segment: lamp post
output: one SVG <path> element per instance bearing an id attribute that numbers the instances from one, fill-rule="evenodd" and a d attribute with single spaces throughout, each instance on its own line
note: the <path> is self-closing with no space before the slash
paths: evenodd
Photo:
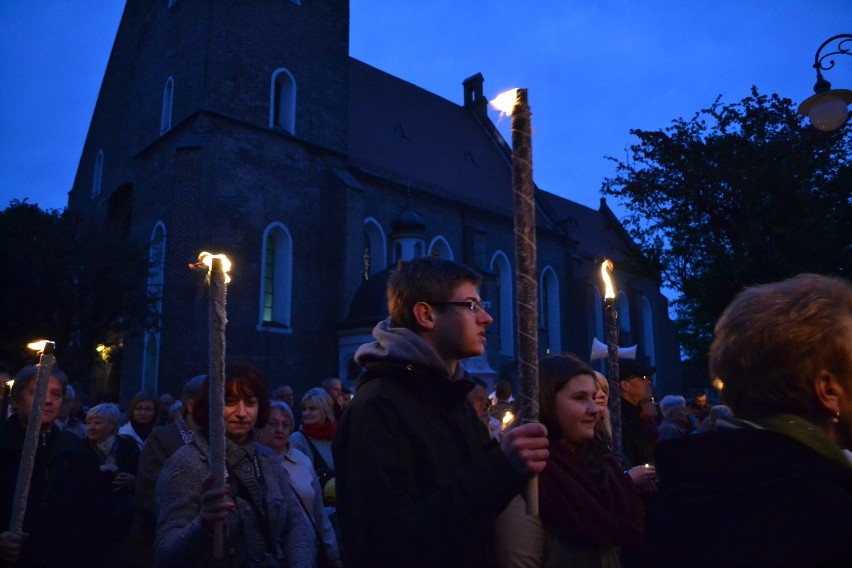
<path id="1" fill-rule="evenodd" d="M 848 106 L 852 101 L 852 91 L 845 89 L 831 89 L 831 84 L 823 77 L 822 72 L 832 69 L 835 63 L 833 59 L 828 59 L 827 64 L 823 61 L 834 55 L 852 55 L 852 51 L 847 45 L 852 39 L 852 34 L 840 34 L 832 37 L 821 44 L 816 53 L 813 66 L 816 70 L 817 80 L 814 86 L 814 94 L 800 104 L 798 111 L 802 116 L 807 116 L 814 127 L 822 131 L 830 131 L 837 130 L 845 124 L 849 116 Z M 821 55 L 822 50 L 834 42 L 837 42 L 834 50 Z"/>

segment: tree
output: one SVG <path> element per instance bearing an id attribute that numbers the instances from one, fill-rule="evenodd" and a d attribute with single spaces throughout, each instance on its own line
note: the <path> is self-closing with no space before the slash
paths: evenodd
<path id="1" fill-rule="evenodd" d="M 126 326 L 143 322 L 147 312 L 145 285 L 147 249 L 70 217 L 66 211 L 44 210 L 26 201 L 13 200 L 0 214 L 0 261 L 4 269 L 4 277 L 0 281 L 0 312 L 3 316 L 0 332 L 0 358 L 13 374 L 24 365 L 35 362 L 35 356 L 24 346 L 33 339 L 44 338 L 56 341 L 57 361 L 72 379 L 87 378 L 97 356 L 95 345 Z"/>
<path id="2" fill-rule="evenodd" d="M 735 104 L 723 105 L 719 96 L 710 108 L 699 111 L 691 120 L 675 119 L 670 127 L 656 131 L 630 130 L 639 140 L 630 147 L 630 158 L 625 163 L 610 157 L 617 164 L 615 176 L 604 181 L 602 193 L 616 197 L 629 213 L 624 223 L 645 254 L 660 268 L 665 285 L 680 293 L 673 303 L 679 336 L 685 355 L 704 365 L 715 322 L 736 293 L 746 286 L 783 279 L 805 271 L 848 276 L 852 267 L 852 242 L 848 226 L 852 215 L 852 162 L 850 158 L 852 135 L 848 127 L 832 133 L 822 133 L 807 125 L 788 98 L 761 95 L 754 86 L 750 96 Z"/>

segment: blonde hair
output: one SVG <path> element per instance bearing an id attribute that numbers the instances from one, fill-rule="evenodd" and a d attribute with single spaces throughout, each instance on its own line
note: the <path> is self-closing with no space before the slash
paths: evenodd
<path id="1" fill-rule="evenodd" d="M 316 387 L 308 390 L 303 396 L 301 400 L 302 406 L 307 401 L 311 401 L 316 403 L 325 420 L 323 421 L 328 421 L 335 422 L 333 400 L 329 394 L 322 387 Z"/>
<path id="2" fill-rule="evenodd" d="M 609 448 L 612 444 L 613 437 L 609 406 L 607 404 L 599 414 L 595 426 L 595 437 L 603 442 Z M 610 393 L 609 383 L 604 375 L 597 371 L 593 371 L 596 387 L 604 391 L 609 399 Z"/>

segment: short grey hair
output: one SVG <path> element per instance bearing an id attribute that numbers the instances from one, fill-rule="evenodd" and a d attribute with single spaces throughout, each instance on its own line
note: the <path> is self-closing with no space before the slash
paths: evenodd
<path id="1" fill-rule="evenodd" d="M 659 403 L 661 412 L 664 418 L 669 418 L 674 410 L 678 408 L 686 408 L 686 401 L 684 397 L 679 395 L 667 395 Z"/>
<path id="2" fill-rule="evenodd" d="M 98 417 L 113 424 L 117 430 L 121 421 L 121 413 L 117 405 L 113 403 L 101 403 L 91 408 L 87 413 L 86 418 L 93 417 Z"/>
<path id="3" fill-rule="evenodd" d="M 290 424 L 291 434 L 294 429 L 295 425 L 295 420 L 294 415 L 291 408 L 284 401 L 273 400 L 270 404 L 271 409 L 277 409 L 281 411 L 285 417 L 289 420 Z"/>

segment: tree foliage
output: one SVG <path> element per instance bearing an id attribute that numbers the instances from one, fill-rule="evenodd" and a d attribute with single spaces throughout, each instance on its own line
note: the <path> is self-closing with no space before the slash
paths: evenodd
<path id="1" fill-rule="evenodd" d="M 0 358 L 13 374 L 22 366 L 36 362 L 33 353 L 25 348 L 28 342 L 41 338 L 55 340 L 58 364 L 74 379 L 85 378 L 90 371 L 96 356 L 95 346 L 130 323 L 138 323 L 146 316 L 145 277 L 147 266 L 144 248 L 69 216 L 66 211 L 42 210 L 36 204 L 15 200 L 0 214 L 0 258 L 5 274 L 0 281 L 0 313 L 4 314 L 0 331 Z"/>
<path id="2" fill-rule="evenodd" d="M 762 95 L 752 86 L 751 95 L 736 104 L 722 104 L 721 97 L 690 120 L 675 119 L 670 127 L 656 131 L 630 130 L 639 140 L 631 146 L 628 161 L 611 160 L 617 163 L 615 176 L 604 181 L 602 193 L 613 196 L 629 211 L 624 222 L 645 253 L 661 269 L 665 285 L 680 293 L 673 303 L 681 345 L 689 357 L 704 360 L 716 320 L 737 292 L 749 285 L 778 280 L 804 272 L 849 276 L 852 265 L 852 241 L 849 228 L 852 215 L 852 163 L 849 158 L 852 139 L 849 126 L 831 134 L 817 131 L 798 115 L 791 100 L 775 95 Z"/>

